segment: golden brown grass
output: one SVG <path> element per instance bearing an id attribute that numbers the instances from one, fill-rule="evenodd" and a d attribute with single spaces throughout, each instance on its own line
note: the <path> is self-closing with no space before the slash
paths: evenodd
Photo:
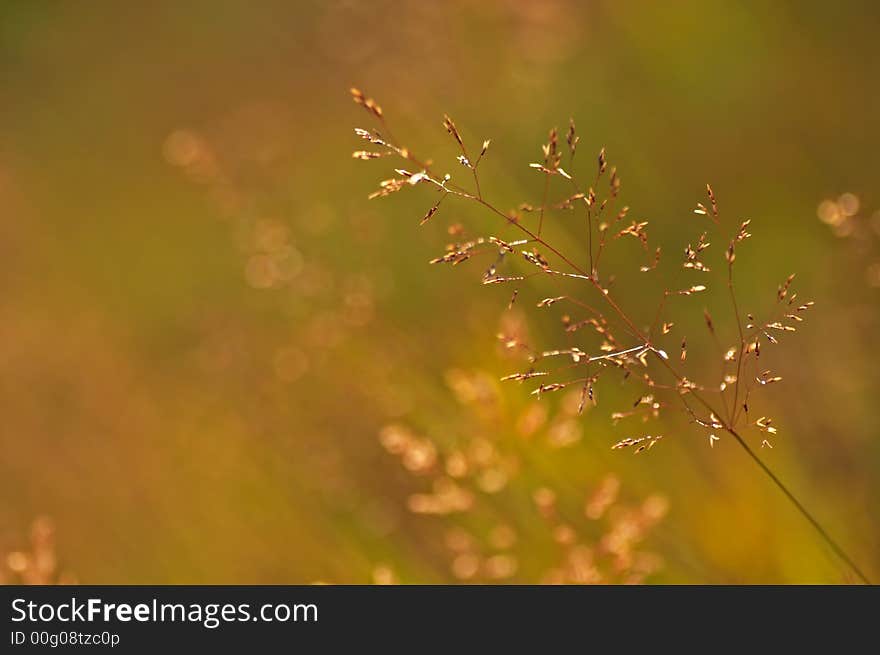
<path id="1" fill-rule="evenodd" d="M 795 332 L 814 303 L 802 301 L 792 287 L 794 274 L 782 281 L 762 312 L 743 312 L 735 287 L 737 251 L 751 237 L 749 220 L 732 220 L 723 214 L 716 192 L 706 184 L 706 201 L 695 204 L 695 239 L 684 248 L 684 260 L 673 264 L 672 273 L 691 275 L 688 283 L 676 284 L 671 273 L 661 279 L 661 291 L 646 322 L 622 303 L 616 279 L 626 277 L 608 265 L 608 252 L 625 240 L 635 240 L 644 254 L 637 271 L 644 276 L 662 276 L 666 271 L 662 249 L 650 246 L 646 221 L 629 219 L 629 207 L 620 206 L 621 178 L 601 148 L 587 183 L 575 166 L 579 140 L 573 119 L 561 144 L 558 130 L 552 129 L 539 159 L 528 164 L 542 179 L 540 204 L 522 203 L 508 210 L 483 194 L 479 169 L 490 148 L 488 139 L 475 148 L 466 143 L 454 121 L 445 115 L 442 123 L 458 150 L 457 165 L 465 169 L 468 182 L 462 185 L 395 137 L 379 104 L 360 91 L 352 88 L 352 98 L 378 122 L 378 129 L 356 129 L 356 134 L 372 148 L 354 152 L 354 158 L 365 160 L 395 158 L 403 162 L 370 198 L 386 197 L 412 187 L 428 188 L 436 197 L 420 220 L 420 225 L 432 220 L 448 205 L 447 198 L 476 205 L 495 216 L 510 235 L 470 234 L 457 222 L 447 229 L 454 240 L 430 263 L 456 265 L 479 257 L 487 260 L 481 281 L 486 285 L 511 286 L 509 306 L 522 301 L 522 292 L 540 279 L 549 280 L 560 293 L 535 301 L 536 310 L 563 307 L 560 319 L 563 345 L 548 349 L 538 347 L 515 334 L 498 335 L 505 348 L 523 354 L 524 367 L 502 379 L 524 383 L 538 381 L 532 393 L 539 397 L 570 388 L 579 389 L 579 413 L 587 403 L 596 404 L 600 386 L 614 376 L 635 387 L 632 405 L 612 414 L 614 422 L 635 417 L 646 421 L 677 412 L 712 445 L 725 436 L 734 440 L 863 582 L 869 582 L 865 574 L 758 455 L 752 443 L 771 449 L 778 430 L 771 417 L 754 413 L 755 399 L 764 388 L 783 380 L 763 363 L 764 351 Z M 545 238 L 547 222 L 559 214 L 568 224 L 580 220 L 585 253 L 575 256 L 565 244 Z M 689 357 L 688 335 L 677 330 L 697 313 L 715 352 Z M 717 287 L 727 298 L 729 310 L 720 318 L 693 304 L 691 297 L 710 292 Z M 636 433 L 611 446 L 641 453 L 661 444 L 662 434 Z M 716 380 L 700 379 L 712 359 L 718 372 Z M 724 243 L 722 256 L 710 258 L 712 242 Z"/>

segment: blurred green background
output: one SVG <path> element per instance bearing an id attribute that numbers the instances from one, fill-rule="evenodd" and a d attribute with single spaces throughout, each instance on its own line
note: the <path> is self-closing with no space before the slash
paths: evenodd
<path id="1" fill-rule="evenodd" d="M 489 419 L 456 399 L 455 371 L 481 371 L 493 379 L 511 371 L 498 355 L 494 336 L 510 291 L 480 288 L 477 270 L 439 270 L 425 263 L 443 250 L 444 222 L 416 228 L 431 199 L 414 191 L 387 199 L 365 200 L 392 165 L 351 160 L 355 127 L 369 127 L 368 117 L 347 96 L 352 84 L 374 95 L 409 144 L 446 162 L 455 154 L 440 122 L 447 111 L 473 142 L 492 138 L 484 189 L 504 207 L 539 199 L 541 179 L 524 165 L 537 159 L 549 128 L 576 118 L 586 161 L 603 145 L 623 177 L 623 200 L 673 254 L 694 236 L 692 209 L 710 181 L 726 213 L 754 221 L 739 273 L 742 297 L 772 299 L 777 283 L 794 271 L 802 297 L 817 300 L 816 311 L 774 364 L 786 381 L 767 396 L 781 435 L 763 455 L 876 580 L 880 575 L 880 422 L 876 340 L 880 319 L 879 292 L 865 281 L 866 249 L 836 238 L 815 214 L 820 201 L 852 191 L 868 214 L 879 208 L 880 138 L 880 10 L 870 2 L 211 2 L 2 3 L 0 10 L 0 415 L 0 552 L 23 548 L 34 517 L 54 518 L 61 564 L 88 583 L 175 583 L 440 582 L 456 580 L 442 542 L 461 519 L 413 515 L 407 497 L 426 485 L 381 448 L 377 434 L 391 422 L 437 438 L 480 432 L 512 446 L 523 491 L 546 485 L 579 500 L 611 473 L 631 503 L 659 494 L 670 508 L 645 543 L 664 563 L 649 582 L 847 582 L 851 577 L 733 443 L 709 446 L 698 433 L 667 434 L 662 446 L 637 457 L 608 447 L 628 432 L 604 418 L 616 407 L 601 406 L 578 421 L 579 438 L 562 448 L 514 436 L 516 417 L 532 409 L 525 389 L 506 387 Z M 527 490 L 472 520 L 472 533 L 510 522 L 526 533 L 535 526 Z M 535 534 L 508 580 L 532 583 L 559 546 Z M 467 221 L 473 212 L 458 206 L 449 216 Z"/>

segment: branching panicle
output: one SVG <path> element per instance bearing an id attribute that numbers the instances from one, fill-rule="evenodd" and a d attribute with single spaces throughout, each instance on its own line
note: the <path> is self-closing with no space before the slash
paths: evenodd
<path id="1" fill-rule="evenodd" d="M 732 222 L 724 217 L 715 190 L 706 184 L 706 204 L 698 203 L 694 213 L 704 218 L 695 230 L 695 239 L 684 248 L 683 275 L 700 277 L 699 282 L 685 286 L 669 283 L 661 294 L 650 328 L 643 328 L 610 290 L 615 276 L 599 272 L 602 256 L 616 242 L 632 236 L 650 258 L 638 269 L 646 274 L 659 268 L 661 250 L 651 248 L 645 219 L 625 222 L 628 206 L 616 213 L 612 207 L 622 188 L 616 168 L 609 165 L 605 148 L 600 149 L 590 183 L 582 181 L 573 165 L 578 139 L 572 119 L 565 137 L 568 148 L 567 170 L 563 168 L 558 132 L 554 127 L 542 149 L 541 161 L 528 164 L 544 177 L 540 205 L 520 203 L 517 210 L 506 210 L 482 194 L 477 166 L 489 147 L 485 140 L 475 161 L 454 122 L 446 115 L 443 124 L 460 149 L 459 163 L 470 169 L 473 185 L 457 186 L 451 174 L 439 175 L 391 137 L 383 113 L 373 101 L 353 89 L 354 100 L 378 120 L 384 132 L 357 130 L 357 134 L 420 169 L 414 172 L 398 168 L 397 177 L 384 181 L 370 197 L 383 197 L 412 186 L 427 185 L 442 193 L 421 220 L 421 224 L 435 216 L 447 195 L 480 206 L 503 220 L 499 227 L 513 232 L 516 238 L 496 235 L 474 237 L 448 245 L 445 253 L 431 262 L 457 264 L 479 255 L 491 258 L 483 283 L 524 282 L 538 276 L 574 279 L 582 291 L 546 298 L 536 304 L 540 308 L 566 304 L 563 328 L 568 347 L 544 350 L 516 342 L 528 356 L 529 370 L 509 374 L 502 379 L 526 383 L 538 375 L 542 378 L 533 393 L 538 396 L 575 385 L 581 388 L 580 408 L 595 401 L 595 388 L 615 371 L 622 371 L 626 382 L 640 388 L 635 406 L 612 414 L 614 422 L 635 416 L 651 421 L 670 411 L 678 411 L 713 445 L 725 434 L 739 444 L 818 530 L 831 547 L 865 580 L 862 573 L 753 451 L 746 440 L 750 430 L 763 447 L 770 447 L 778 432 L 768 416 L 752 420 L 748 410 L 757 391 L 782 379 L 757 363 L 764 347 L 777 344 L 781 335 L 794 332 L 812 303 L 795 303 L 791 275 L 778 288 L 775 301 L 761 321 L 748 314 L 744 322 L 734 284 L 736 250 L 749 236 L 750 221 Z M 715 382 L 695 382 L 706 370 L 704 357 L 689 357 L 686 335 L 675 333 L 671 304 L 676 312 L 700 312 L 716 348 L 719 377 Z M 586 258 L 578 258 L 542 237 L 544 225 L 554 212 L 570 211 L 583 203 Z M 716 238 L 727 244 L 721 262 L 730 309 L 728 317 L 712 316 L 692 299 L 675 300 L 676 296 L 690 297 L 710 289 L 716 264 L 709 264 L 710 244 Z M 637 435 L 616 443 L 612 448 L 634 447 L 634 453 L 646 452 L 661 440 L 659 435 Z M 549 200 L 556 186 L 565 186 L 565 197 L 556 203 Z M 564 366 L 544 366 L 561 358 L 568 360 Z M 385 155 L 361 156 L 357 159 L 377 159 Z M 676 349 L 681 353 L 673 358 L 667 353 Z M 523 214 L 538 213 L 536 220 Z"/>

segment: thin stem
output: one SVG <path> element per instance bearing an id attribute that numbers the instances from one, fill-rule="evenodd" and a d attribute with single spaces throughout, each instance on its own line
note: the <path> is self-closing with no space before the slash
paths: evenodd
<path id="1" fill-rule="evenodd" d="M 608 229 L 602 230 L 600 222 L 600 237 L 595 260 L 595 270 L 598 271 L 599 266 L 603 252 L 606 246 L 606 241 Z M 608 203 L 608 212 L 609 216 L 613 214 L 613 209 L 616 196 L 612 196 Z M 597 214 L 597 219 L 604 213 L 605 207 L 600 205 L 600 210 Z"/>
<path id="2" fill-rule="evenodd" d="M 739 353 L 737 359 L 737 372 L 734 384 L 733 413 L 731 420 L 731 426 L 735 426 L 739 411 L 738 400 L 741 381 L 742 364 L 747 348 L 733 283 L 733 264 L 732 260 L 728 262 L 728 288 L 735 317 L 740 339 Z"/>
<path id="3" fill-rule="evenodd" d="M 476 164 L 480 161 L 478 160 L 476 163 L 472 162 L 463 141 L 456 139 L 459 144 L 460 149 L 467 165 L 471 169 L 475 185 L 477 199 L 482 197 L 482 195 L 479 180 L 476 168 Z M 481 153 L 480 158 L 483 157 Z"/>
<path id="4" fill-rule="evenodd" d="M 729 427 L 725 430 L 733 436 L 751 458 L 764 472 L 797 509 L 801 514 L 814 528 L 839 558 L 847 564 L 864 584 L 872 584 L 870 580 L 841 546 L 835 541 L 818 521 L 801 503 L 766 464 L 761 460 L 753 450 L 738 433 L 735 429 Z"/>
<path id="5" fill-rule="evenodd" d="M 537 234 L 540 235 L 542 231 L 543 224 L 545 211 L 546 207 L 549 188 L 549 183 L 550 175 L 545 173 L 545 181 L 542 201 L 540 211 L 539 222 Z"/>
<path id="6" fill-rule="evenodd" d="M 593 240 L 592 217 L 591 208 L 589 204 L 587 204 L 586 212 L 588 237 L 587 241 L 589 265 L 590 274 L 593 275 L 595 269 L 593 259 Z"/>
<path id="7" fill-rule="evenodd" d="M 821 524 L 805 507 L 778 477 L 758 456 L 732 425 L 722 423 L 722 429 L 734 437 L 736 441 L 802 515 L 813 527 L 820 536 L 842 561 L 848 565 L 862 582 L 866 584 L 872 584 L 869 579 L 840 545 L 835 541 Z M 710 404 L 697 392 L 691 390 L 691 395 L 709 411 L 717 416 Z M 678 376 L 669 363 L 660 358 L 674 376 Z"/>

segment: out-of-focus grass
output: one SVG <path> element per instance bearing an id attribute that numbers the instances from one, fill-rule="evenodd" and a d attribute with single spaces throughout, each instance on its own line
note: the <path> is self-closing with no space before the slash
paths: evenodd
<path id="1" fill-rule="evenodd" d="M 875 207 L 880 97 L 876 83 L 878 14 L 871 5 L 810 3 L 632 5 L 616 3 L 275 3 L 243 3 L 57 6 L 7 3 L 0 21 L 0 54 L 5 80 L 0 107 L 0 333 L 2 436 L 0 539 L 17 549 L 35 515 L 52 515 L 65 565 L 86 582 L 368 582 L 377 562 L 389 563 L 403 581 L 447 580 L 446 562 L 424 545 L 431 528 L 405 510 L 412 483 L 377 443 L 378 430 L 389 421 L 457 425 L 443 376 L 450 367 L 506 372 L 492 345 L 501 297 L 473 289 L 473 276 L 428 268 L 443 226 L 416 229 L 424 198 L 364 201 L 376 178 L 347 158 L 360 117 L 345 94 L 350 83 L 362 85 L 399 116 L 399 125 L 429 151 L 446 153 L 439 123 L 443 110 L 453 114 L 470 137 L 494 139 L 486 192 L 512 205 L 538 194 L 533 173 L 523 166 L 551 126 L 577 118 L 585 154 L 606 145 L 624 178 L 626 201 L 637 215 L 663 226 L 661 242 L 681 244 L 695 199 L 709 180 L 731 214 L 753 218 L 752 265 L 739 282 L 743 296 L 773 293 L 772 284 L 797 270 L 801 292 L 818 301 L 795 356 L 781 363 L 788 387 L 774 396 L 781 437 L 767 458 L 877 578 L 880 529 L 866 508 L 880 500 L 876 369 L 869 339 L 878 322 L 878 297 L 815 215 L 819 200 L 850 189 Z M 564 450 L 526 452 L 525 465 L 548 470 L 561 482 L 597 480 L 612 471 L 636 497 L 660 492 L 671 504 L 653 547 L 668 563 L 657 581 L 827 582 L 844 580 L 839 564 L 734 448 L 670 435 L 661 448 L 638 458 L 607 450 L 617 435 L 603 421 L 587 416 L 581 441 Z M 169 156 L 169 135 L 195 135 L 213 163 Z M 266 257 L 284 261 L 284 278 L 265 279 Z"/>

